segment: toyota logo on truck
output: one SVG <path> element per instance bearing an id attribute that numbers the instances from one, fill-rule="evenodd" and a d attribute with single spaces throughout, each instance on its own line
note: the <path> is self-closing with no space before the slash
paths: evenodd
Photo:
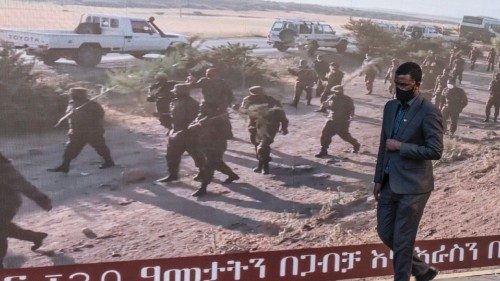
<path id="1" fill-rule="evenodd" d="M 17 41 L 27 42 L 36 43 L 40 43 L 40 39 L 35 37 L 30 36 L 26 36 L 13 34 L 9 34 L 8 37 L 9 39 Z M 43 40 L 42 43 L 44 43 Z"/>

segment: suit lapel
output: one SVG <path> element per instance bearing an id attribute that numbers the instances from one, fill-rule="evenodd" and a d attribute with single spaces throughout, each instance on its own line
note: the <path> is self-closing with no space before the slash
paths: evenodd
<path id="1" fill-rule="evenodd" d="M 415 98 L 414 102 L 413 103 L 410 107 L 404 118 L 400 128 L 397 135 L 398 137 L 402 136 L 404 132 L 408 125 L 418 112 L 419 111 L 421 107 L 421 103 L 423 102 L 423 98 L 421 94 L 418 94 Z"/>
<path id="2" fill-rule="evenodd" d="M 399 104 L 398 102 L 394 102 L 392 106 L 391 106 L 388 114 L 389 118 L 388 123 L 387 130 L 386 132 L 387 138 L 390 138 L 392 134 L 394 128 L 393 128 Z"/>

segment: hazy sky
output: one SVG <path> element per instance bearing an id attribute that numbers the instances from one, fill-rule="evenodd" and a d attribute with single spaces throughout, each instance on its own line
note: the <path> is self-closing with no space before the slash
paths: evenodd
<path id="1" fill-rule="evenodd" d="M 450 17 L 460 18 L 464 15 L 478 15 L 489 16 L 499 18 L 500 16 L 500 0 L 401 0 L 397 1 L 391 0 L 274 0 L 272 1 L 289 2 L 294 2 L 308 4 L 317 4 L 333 6 L 338 6 L 358 8 L 379 9 L 401 10 L 405 12 L 413 13 L 436 15 L 440 15 Z"/>

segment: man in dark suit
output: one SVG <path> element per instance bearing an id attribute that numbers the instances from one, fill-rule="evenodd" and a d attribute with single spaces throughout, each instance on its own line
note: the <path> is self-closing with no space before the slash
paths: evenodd
<path id="1" fill-rule="evenodd" d="M 440 159 L 443 151 L 443 129 L 441 113 L 436 107 L 422 97 L 418 90 L 422 79 L 422 71 L 419 65 L 410 61 L 399 66 L 396 72 L 395 82 L 396 90 L 396 99 L 389 101 L 384 108 L 383 122 L 374 181 L 374 196 L 378 203 L 377 212 L 377 229 L 381 240 L 395 253 L 393 262 L 395 274 L 394 281 L 409 281 L 411 274 L 415 276 L 417 281 L 423 281 L 432 280 L 438 273 L 437 269 L 431 267 L 419 259 L 414 252 L 414 245 L 419 223 L 427 201 L 434 186 L 432 160 Z"/>

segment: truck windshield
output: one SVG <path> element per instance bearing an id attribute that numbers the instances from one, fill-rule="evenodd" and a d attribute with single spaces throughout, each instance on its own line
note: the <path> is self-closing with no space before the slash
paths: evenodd
<path id="1" fill-rule="evenodd" d="M 149 34 L 156 33 L 156 30 L 155 30 L 150 26 L 148 22 L 144 21 L 136 21 L 132 20 L 131 22 L 132 28 L 133 33 L 147 33 Z"/>

